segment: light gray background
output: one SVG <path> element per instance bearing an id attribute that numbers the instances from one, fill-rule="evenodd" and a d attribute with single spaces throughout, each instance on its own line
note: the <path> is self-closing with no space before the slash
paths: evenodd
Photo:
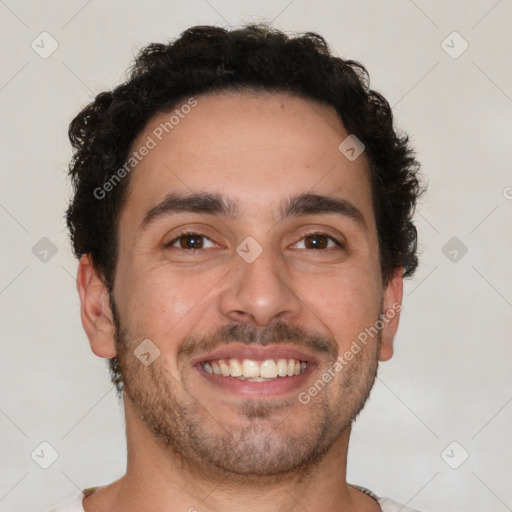
<path id="1" fill-rule="evenodd" d="M 66 128 L 74 115 L 98 93 L 119 83 L 135 52 L 150 41 L 166 41 L 195 24 L 237 25 L 247 21 L 271 20 L 283 30 L 320 32 L 340 55 L 361 61 L 370 70 L 373 87 L 382 92 L 393 106 L 398 126 L 411 133 L 430 187 L 416 214 L 423 252 L 417 276 L 406 284 L 405 305 L 393 360 L 383 364 L 369 403 L 355 426 L 349 457 L 348 480 L 425 511 L 512 511 L 511 375 L 512 251 L 511 95 L 512 1 L 369 1 L 283 0 L 261 1 L 195 0 L 189 2 L 151 1 L 72 1 L 0 0 L 2 65 L 0 80 L 2 187 L 0 197 L 0 218 L 3 250 L 0 289 L 2 345 L 0 411 L 0 510 L 41 511 L 88 486 L 112 481 L 123 474 L 126 460 L 123 416 L 109 382 L 105 363 L 91 353 L 79 319 L 79 303 L 74 281 L 77 264 L 71 255 L 63 220 L 69 189 L 65 175 L 71 152 Z M 30 455 L 44 440 L 58 452 L 58 459 L 46 470 L 39 467 Z M 31 250 L 42 237 L 48 237 L 59 251 L 42 263 Z M 469 249 L 457 262 L 443 246 L 455 236 Z M 31 48 L 31 41 L 48 51 L 51 42 L 40 33 L 47 30 L 60 46 L 46 60 Z M 456 59 L 464 44 L 453 32 L 457 31 L 470 46 Z M 51 456 L 49 448 L 36 450 L 42 460 Z M 462 461 L 466 451 L 470 457 L 457 469 L 451 469 Z"/>

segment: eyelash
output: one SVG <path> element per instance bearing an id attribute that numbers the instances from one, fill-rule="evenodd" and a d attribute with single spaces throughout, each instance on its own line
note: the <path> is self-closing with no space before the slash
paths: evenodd
<path id="1" fill-rule="evenodd" d="M 188 236 L 192 236 L 201 237 L 206 239 L 214 243 L 212 239 L 205 235 L 197 232 L 184 231 L 172 240 L 164 245 L 165 248 L 170 248 L 183 237 Z M 329 240 L 333 242 L 341 249 L 345 248 L 344 244 L 336 238 L 329 235 L 323 232 L 319 231 L 312 231 L 314 232 L 307 233 L 302 236 L 299 241 L 301 241 L 308 237 L 316 235 L 323 236 Z M 184 249 L 180 247 L 175 248 L 185 251 L 197 251 L 202 249 Z M 308 250 L 306 249 L 300 249 L 303 250 Z M 308 249 L 311 250 L 316 250 L 314 249 Z M 319 249 L 322 250 L 327 250 L 325 249 Z"/>

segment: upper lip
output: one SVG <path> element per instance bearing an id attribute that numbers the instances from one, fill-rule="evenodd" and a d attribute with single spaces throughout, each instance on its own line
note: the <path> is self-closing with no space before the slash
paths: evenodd
<path id="1" fill-rule="evenodd" d="M 260 360 L 273 359 L 295 359 L 312 363 L 316 362 L 316 358 L 310 353 L 302 349 L 289 345 L 281 344 L 261 346 L 234 344 L 224 345 L 210 352 L 204 352 L 191 360 L 191 364 L 194 366 L 199 363 L 212 360 L 235 358 L 244 359 Z"/>

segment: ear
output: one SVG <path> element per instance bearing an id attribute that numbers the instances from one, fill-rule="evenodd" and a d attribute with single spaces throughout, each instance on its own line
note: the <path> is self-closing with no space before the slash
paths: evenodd
<path id="1" fill-rule="evenodd" d="M 77 276 L 77 286 L 81 302 L 81 318 L 84 329 L 89 339 L 91 349 L 98 357 L 109 358 L 116 356 L 114 333 L 114 327 L 112 319 L 112 312 L 109 305 L 109 293 L 101 277 L 88 254 L 81 256 L 79 264 Z"/>
<path id="2" fill-rule="evenodd" d="M 399 267 L 394 273 L 388 282 L 383 297 L 383 314 L 382 319 L 384 323 L 382 330 L 382 340 L 379 358 L 382 361 L 387 361 L 393 356 L 393 341 L 398 328 L 400 316 L 400 312 L 402 308 L 403 288 L 403 267 Z"/>

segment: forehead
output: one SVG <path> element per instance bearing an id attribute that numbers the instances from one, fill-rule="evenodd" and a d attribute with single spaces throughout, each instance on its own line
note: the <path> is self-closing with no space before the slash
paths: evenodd
<path id="1" fill-rule="evenodd" d="M 342 197 L 356 204 L 366 216 L 371 216 L 371 195 L 367 162 L 364 154 L 353 161 L 348 160 L 337 148 L 348 135 L 339 116 L 333 108 L 318 102 L 280 93 L 246 92 L 240 93 L 229 92 L 203 95 L 184 100 L 174 107 L 172 111 L 158 114 L 147 125 L 132 146 L 132 152 L 145 145 L 151 148 L 132 171 L 128 196 L 123 217 L 134 223 L 143 218 L 146 211 L 170 193 L 215 192 L 234 198 L 238 203 L 240 213 L 247 217 L 274 212 L 282 198 L 306 192 Z"/>

